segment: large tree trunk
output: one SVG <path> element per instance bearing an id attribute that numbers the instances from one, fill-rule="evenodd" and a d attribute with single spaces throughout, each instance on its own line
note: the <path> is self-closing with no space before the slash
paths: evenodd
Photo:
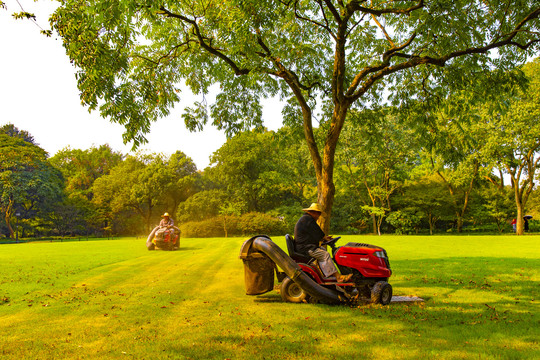
<path id="1" fill-rule="evenodd" d="M 524 217 L 523 210 L 524 206 L 522 196 L 519 185 L 518 186 L 517 181 L 515 181 L 512 177 L 512 182 L 514 186 L 515 200 L 516 204 L 517 216 L 516 221 L 517 219 L 516 228 L 516 235 L 523 235 L 524 233 L 524 222 L 523 215 Z"/>
<path id="2" fill-rule="evenodd" d="M 330 228 L 330 222 L 332 210 L 334 202 L 335 190 L 335 185 L 333 179 L 336 147 L 344 123 L 348 108 L 348 105 L 341 104 L 337 104 L 334 111 L 329 129 L 327 133 L 323 154 L 321 173 L 317 172 L 318 194 L 318 200 L 324 212 L 318 222 L 325 234 L 329 234 Z"/>
<path id="3" fill-rule="evenodd" d="M 446 185 L 448 189 L 455 208 L 456 222 L 457 232 L 461 234 L 463 227 L 463 220 L 468 207 L 468 204 L 471 192 L 472 192 L 475 180 L 479 170 L 479 164 L 475 161 L 472 177 L 470 180 L 468 188 L 464 190 L 464 196 L 463 201 L 461 206 L 459 205 L 458 198 L 458 189 L 453 186 L 440 171 L 436 170 L 437 175 L 439 176 Z M 433 165 L 433 158 L 432 160 L 432 167 Z"/>
<path id="4" fill-rule="evenodd" d="M 347 105 L 341 106 L 336 106 L 326 138 L 322 158 L 318 148 L 313 131 L 312 122 L 312 113 L 310 108 L 304 98 L 297 96 L 302 109 L 304 133 L 316 175 L 318 195 L 318 201 L 322 208 L 323 213 L 319 219 L 319 225 L 326 234 L 329 234 L 330 228 L 330 222 L 335 193 L 335 186 L 333 178 L 335 158 L 335 151 L 347 112 Z"/>
<path id="5" fill-rule="evenodd" d="M 458 233 L 461 233 L 463 228 L 463 218 L 459 212 L 456 215 L 456 228 Z"/>
<path id="6" fill-rule="evenodd" d="M 516 235 L 524 235 L 524 221 L 523 217 L 525 208 L 529 197 L 532 191 L 534 184 L 534 172 L 532 169 L 530 161 L 527 164 L 529 168 L 528 175 L 527 179 L 520 184 L 521 174 L 524 168 L 521 168 L 517 171 L 513 170 L 509 167 L 507 167 L 507 172 L 509 173 L 513 190 L 514 190 L 517 214 Z"/>
<path id="7" fill-rule="evenodd" d="M 476 161 L 475 163 L 473 176 L 470 181 L 468 189 L 465 191 L 463 203 L 461 210 L 458 217 L 458 232 L 460 233 L 462 232 L 463 224 L 463 220 L 465 216 L 465 214 L 468 208 L 469 199 L 472 192 L 475 180 L 479 170 L 479 165 Z"/>
<path id="8" fill-rule="evenodd" d="M 5 219 L 6 224 L 8 228 L 10 234 L 10 238 L 13 239 L 14 239 L 14 231 L 11 225 L 10 220 L 10 216 L 6 214 Z"/>
<path id="9" fill-rule="evenodd" d="M 333 178 L 324 177 L 322 182 L 318 186 L 319 192 L 318 197 L 318 201 L 322 208 L 324 212 L 321 216 L 319 220 L 319 224 L 321 228 L 325 233 L 325 234 L 329 234 L 330 228 L 330 222 L 332 209 L 333 207 L 335 191 L 335 186 L 333 182 Z"/>
<path id="10" fill-rule="evenodd" d="M 9 199 L 8 205 L 2 206 L 2 211 L 4 215 L 5 222 L 7 226 L 10 233 L 10 238 L 14 240 L 14 231 L 11 225 L 10 220 L 10 219 L 13 214 L 13 200 Z"/>
<path id="11" fill-rule="evenodd" d="M 152 215 L 152 204 L 151 200 L 148 200 L 148 211 L 144 211 L 146 210 L 141 206 L 139 204 L 131 205 L 131 207 L 135 209 L 135 210 L 141 217 L 144 222 L 146 229 L 146 233 L 150 233 L 154 227 L 153 227 L 151 223 Z"/>
<path id="12" fill-rule="evenodd" d="M 145 221 L 146 219 L 147 232 L 150 232 L 152 228 L 153 228 L 151 223 L 152 217 L 152 204 L 150 199 L 148 202 L 148 210 Z"/>
<path id="13" fill-rule="evenodd" d="M 317 181 L 318 201 L 322 208 L 323 213 L 319 219 L 319 224 L 324 233 L 329 235 L 331 215 L 334 201 L 335 189 L 333 177 L 335 152 L 341 131 L 343 127 L 348 110 L 355 98 L 346 98 L 344 85 L 345 77 L 345 60 L 346 56 L 345 47 L 347 39 L 348 21 L 344 21 L 337 27 L 334 63 L 332 81 L 332 97 L 334 108 L 324 144 L 324 148 L 321 156 L 313 132 L 312 111 L 305 97 L 305 90 L 299 82 L 296 75 L 288 71 L 280 64 L 281 75 L 293 92 L 302 110 L 304 134 L 315 170 Z"/>
<path id="14" fill-rule="evenodd" d="M 225 216 L 224 214 L 223 219 L 223 228 L 226 239 L 228 237 L 227 224 L 226 214 Z"/>
<path id="15" fill-rule="evenodd" d="M 522 206 L 518 205 L 517 208 L 517 216 L 516 221 L 517 219 L 516 228 L 516 235 L 523 235 L 524 233 L 524 227 L 523 210 Z"/>

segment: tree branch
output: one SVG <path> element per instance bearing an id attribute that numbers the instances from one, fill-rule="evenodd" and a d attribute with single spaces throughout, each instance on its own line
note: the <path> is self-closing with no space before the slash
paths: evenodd
<path id="1" fill-rule="evenodd" d="M 349 37 L 349 36 L 352 32 L 364 19 L 367 14 L 363 14 L 352 26 L 350 26 L 349 30 L 347 32 L 346 36 Z"/>
<path id="2" fill-rule="evenodd" d="M 353 95 L 359 84 L 364 78 L 370 74 L 382 71 L 386 68 L 386 69 L 390 69 L 390 61 L 391 57 L 396 56 L 400 50 L 404 49 L 412 43 L 416 36 L 415 32 L 405 43 L 399 46 L 395 46 L 388 50 L 383 54 L 383 63 L 376 66 L 368 67 L 365 68 L 355 76 L 345 96 L 355 96 Z M 379 77 L 374 78 L 373 80 L 377 80 L 377 79 L 388 74 L 385 73 L 381 73 Z M 403 70 L 401 69 L 397 69 L 394 71 Z M 360 94 L 361 96 L 365 91 Z M 387 73 L 395 72 L 391 71 Z"/>
<path id="3" fill-rule="evenodd" d="M 515 46 L 525 50 L 533 44 L 540 42 L 540 39 L 534 39 L 525 44 L 520 44 L 513 40 L 527 22 L 540 17 L 540 7 L 532 12 L 516 25 L 515 29 L 506 35 L 506 39 L 499 41 L 480 47 L 474 47 L 452 52 L 446 55 L 440 57 L 420 56 L 410 55 L 399 53 L 397 49 L 391 49 L 384 54 L 388 57 L 387 61 L 375 66 L 365 68 L 356 76 L 348 90 L 346 96 L 350 96 L 353 102 L 364 94 L 376 81 L 385 76 L 398 71 L 424 64 L 430 64 L 442 67 L 451 59 L 467 55 L 485 53 L 491 50 L 507 45 Z M 409 60 L 390 67 L 389 59 L 393 56 L 398 56 Z M 370 74 L 374 74 L 365 81 L 361 89 L 355 90 L 359 83 L 366 78 Z M 413 41 L 415 34 L 401 47 L 403 48 L 407 46 Z"/>
<path id="4" fill-rule="evenodd" d="M 325 3 L 329 10 L 332 14 L 337 23 L 340 24 L 342 21 L 342 19 L 339 13 L 339 12 L 334 6 L 330 0 L 324 0 Z M 321 12 L 323 9 L 320 0 L 318 0 L 318 2 L 321 8 Z M 324 10 L 323 13 L 324 15 Z"/>
<path id="5" fill-rule="evenodd" d="M 174 53 L 173 57 L 177 57 L 178 56 L 177 51 L 179 48 L 189 45 L 190 42 L 196 42 L 193 40 L 187 40 L 187 41 L 174 46 L 167 53 L 163 54 L 161 54 L 157 60 L 154 60 L 150 58 L 140 54 L 134 54 L 133 57 L 136 57 L 142 59 L 155 65 L 160 65 L 162 61 L 163 60 L 168 58 L 171 57 L 171 54 Z"/>
<path id="6" fill-rule="evenodd" d="M 298 88 L 302 90 L 309 91 L 315 86 L 321 84 L 317 82 L 310 85 L 306 85 L 302 84 L 298 76 L 295 72 L 291 70 L 286 68 L 282 63 L 279 58 L 274 57 L 262 38 L 258 29 L 257 32 L 257 41 L 260 46 L 263 49 L 264 53 L 257 53 L 262 57 L 268 58 L 272 61 L 274 65 L 279 71 L 271 71 L 267 73 L 277 76 L 290 81 L 295 84 Z"/>
<path id="7" fill-rule="evenodd" d="M 257 41 L 263 50 L 267 57 L 271 59 L 278 71 L 271 73 L 271 75 L 277 76 L 283 79 L 289 87 L 297 100 L 302 111 L 304 135 L 307 143 L 317 176 L 317 178 L 320 178 L 322 171 L 322 161 L 314 135 L 312 121 L 312 111 L 302 91 L 303 90 L 309 90 L 309 88 L 301 84 L 296 74 L 292 71 L 286 68 L 281 62 L 279 58 L 275 58 L 268 47 L 264 42 L 260 35 L 260 31 L 257 31 Z"/>
<path id="8" fill-rule="evenodd" d="M 379 16 L 383 14 L 408 14 L 413 11 L 421 8 L 425 5 L 423 0 L 419 0 L 417 4 L 411 7 L 404 9 L 391 8 L 383 9 L 378 9 L 380 10 L 364 7 L 360 5 L 363 1 L 356 1 L 358 0 L 349 2 L 348 7 L 350 12 L 358 11 L 374 15 Z"/>
<path id="9" fill-rule="evenodd" d="M 395 47 L 395 46 L 392 48 L 386 51 L 383 55 L 383 61 L 389 61 L 391 57 L 393 57 L 395 53 L 402 50 L 407 47 L 413 42 L 416 37 L 416 33 L 413 33 L 409 39 L 403 44 L 399 46 Z"/>
<path id="10" fill-rule="evenodd" d="M 214 55 L 222 60 L 234 71 L 235 75 L 245 75 L 249 73 L 251 69 L 242 68 L 238 67 L 234 61 L 229 57 L 222 52 L 215 48 L 205 42 L 205 37 L 201 34 L 200 29 L 196 21 L 197 20 L 190 19 L 185 16 L 178 14 L 173 13 L 162 6 L 157 14 L 162 15 L 169 17 L 178 19 L 189 24 L 193 27 L 195 35 L 198 40 L 198 44 L 211 54 Z"/>
<path id="11" fill-rule="evenodd" d="M 325 25 L 309 18 L 299 14 L 297 7 L 298 0 L 296 0 L 294 4 L 294 10 L 295 16 L 296 18 L 313 24 L 324 29 L 325 30 L 335 39 L 336 37 L 334 33 L 332 31 L 329 26 L 321 4 L 318 0 L 318 2 L 321 7 L 321 12 L 323 13 L 323 17 L 325 20 L 327 24 Z"/>
<path id="12" fill-rule="evenodd" d="M 377 25 L 381 30 L 385 36 L 392 46 L 392 48 L 395 48 L 395 44 L 389 35 L 386 30 L 378 20 L 376 16 L 373 14 L 371 14 L 373 19 Z"/>

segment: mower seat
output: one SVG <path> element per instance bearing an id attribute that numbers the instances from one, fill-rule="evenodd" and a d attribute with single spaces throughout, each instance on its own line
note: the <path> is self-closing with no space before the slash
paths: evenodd
<path id="1" fill-rule="evenodd" d="M 311 260 L 312 258 L 296 252 L 295 248 L 295 244 L 294 240 L 292 236 L 286 233 L 285 237 L 288 251 L 290 257 L 297 262 L 304 263 L 308 264 Z"/>

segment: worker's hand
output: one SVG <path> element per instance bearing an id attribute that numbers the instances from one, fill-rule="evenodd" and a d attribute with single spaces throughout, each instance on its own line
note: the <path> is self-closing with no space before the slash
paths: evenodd
<path id="1" fill-rule="evenodd" d="M 333 239 L 334 238 L 330 235 L 327 235 L 323 237 L 323 241 L 328 241 Z"/>

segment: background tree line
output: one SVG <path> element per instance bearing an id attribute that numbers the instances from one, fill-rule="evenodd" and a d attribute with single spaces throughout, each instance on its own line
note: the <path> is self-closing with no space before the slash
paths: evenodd
<path id="1" fill-rule="evenodd" d="M 540 194 L 535 186 L 539 174 L 540 120 L 540 61 L 537 59 L 511 74 L 500 93 L 486 98 L 478 88 L 489 86 L 489 77 L 484 84 L 470 83 L 460 91 L 443 97 L 430 93 L 401 102 L 401 106 L 382 106 L 369 110 L 350 111 L 336 155 L 336 192 L 331 231 L 335 233 L 430 233 L 446 231 L 511 231 L 510 220 L 518 218 L 518 233 L 523 233 L 524 214 L 540 215 Z M 180 150 L 168 157 L 161 154 L 121 154 L 104 145 L 85 150 L 67 148 L 50 157 L 34 140 L 30 134 L 9 124 L 0 128 L 0 186 L 1 234 L 14 238 L 16 223 L 21 237 L 96 235 L 134 235 L 147 233 L 164 211 L 172 213 L 185 236 L 223 236 L 261 233 L 280 234 L 291 232 L 302 208 L 318 198 L 316 177 L 301 125 L 291 125 L 274 132 L 263 130 L 238 132 L 211 156 L 211 167 L 201 170 Z M 313 131 L 324 135 L 324 125 Z"/>

